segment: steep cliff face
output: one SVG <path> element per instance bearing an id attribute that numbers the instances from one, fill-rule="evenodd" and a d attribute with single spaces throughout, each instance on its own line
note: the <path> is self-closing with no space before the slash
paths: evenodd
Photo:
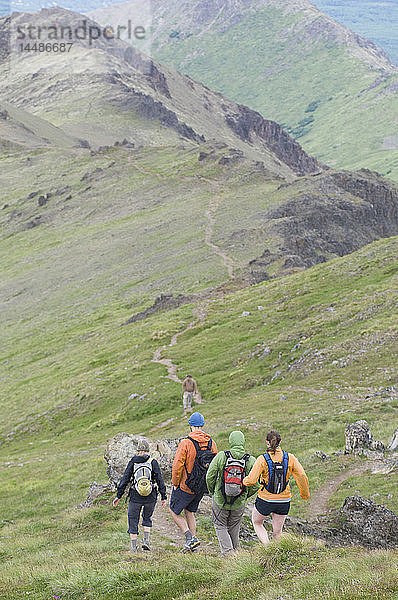
<path id="1" fill-rule="evenodd" d="M 293 198 L 285 202 L 278 208 L 269 212 L 265 217 L 267 231 L 281 241 L 278 248 L 268 246 L 260 257 L 250 262 L 249 268 L 251 277 L 257 282 L 269 278 L 274 271 L 274 264 L 283 259 L 282 269 L 278 274 L 299 268 L 307 268 L 335 257 L 349 254 L 378 239 L 398 235 L 398 189 L 373 173 L 362 171 L 353 173 L 345 172 L 326 172 L 317 178 L 311 191 L 301 191 L 295 194 L 296 183 L 288 187 Z"/>
<path id="2" fill-rule="evenodd" d="M 199 0 L 158 0 L 152 3 L 151 25 L 143 49 L 154 58 L 204 83 L 225 96 L 258 112 L 265 118 L 281 124 L 300 144 L 307 153 L 338 169 L 358 169 L 366 165 L 398 180 L 398 165 L 393 153 L 396 146 L 396 108 L 394 100 L 398 78 L 398 69 L 391 62 L 383 50 L 370 41 L 351 31 L 320 11 L 308 0 Z M 91 14 L 102 23 L 118 23 L 132 15 L 137 17 L 147 5 L 146 0 L 134 0 L 117 6 L 100 9 Z"/>
<path id="3" fill-rule="evenodd" d="M 159 64 L 116 36 L 108 39 L 97 24 L 86 17 L 60 8 L 50 8 L 33 14 L 15 13 L 9 18 L 0 20 L 0 37 L 7 37 L 12 31 L 12 58 L 10 71 L 0 73 L 0 98 L 45 118 L 50 114 L 53 121 L 70 135 L 79 137 L 83 126 L 85 137 L 92 148 L 121 142 L 126 138 L 137 146 L 150 144 L 175 143 L 183 139 L 199 144 L 207 140 L 227 141 L 228 146 L 236 148 L 251 160 L 261 160 L 272 175 L 291 181 L 298 175 L 316 172 L 321 168 L 316 160 L 307 155 L 295 141 L 277 124 L 263 119 L 261 115 L 224 97 L 192 79 Z M 16 32 L 20 29 L 25 32 L 32 30 L 35 36 L 40 29 L 43 42 L 51 29 L 76 31 L 84 27 L 85 32 L 95 31 L 95 37 L 73 34 L 71 52 L 57 55 L 57 60 L 52 60 L 51 53 L 21 53 Z M 156 127 L 156 139 L 148 133 L 152 127 Z"/>
<path id="4" fill-rule="evenodd" d="M 303 175 L 311 173 L 318 172 L 325 167 L 314 158 L 305 153 L 300 145 L 290 136 L 276 122 L 264 119 L 258 112 L 254 111 L 247 107 L 240 105 L 238 114 L 226 117 L 226 121 L 231 128 L 243 141 L 252 142 L 255 136 L 264 141 L 267 145 L 278 157 L 282 161 L 290 166 L 297 175 Z"/>

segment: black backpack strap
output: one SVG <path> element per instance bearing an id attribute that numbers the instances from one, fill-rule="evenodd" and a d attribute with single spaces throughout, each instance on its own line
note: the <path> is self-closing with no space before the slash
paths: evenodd
<path id="1" fill-rule="evenodd" d="M 212 449 L 213 442 L 211 438 L 210 437 L 208 444 L 207 449 L 211 451 Z"/>
<path id="2" fill-rule="evenodd" d="M 197 452 L 201 450 L 200 445 L 197 441 L 189 436 L 188 435 L 186 439 L 190 440 L 194 445 Z"/>

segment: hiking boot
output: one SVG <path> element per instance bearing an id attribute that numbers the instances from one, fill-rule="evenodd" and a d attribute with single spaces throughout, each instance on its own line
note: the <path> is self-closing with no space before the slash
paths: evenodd
<path id="1" fill-rule="evenodd" d="M 181 552 L 185 553 L 190 552 L 195 552 L 200 544 L 200 542 L 196 536 L 195 536 L 185 543 L 185 544 L 181 551 Z"/>
<path id="2" fill-rule="evenodd" d="M 142 544 L 142 550 L 146 551 L 150 551 L 151 549 L 149 543 L 150 542 L 143 541 Z"/>

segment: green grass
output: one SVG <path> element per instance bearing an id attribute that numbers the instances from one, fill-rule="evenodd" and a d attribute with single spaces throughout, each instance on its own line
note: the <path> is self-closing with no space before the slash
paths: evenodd
<path id="1" fill-rule="evenodd" d="M 126 506 L 113 510 L 110 495 L 83 512 L 75 508 L 84 501 L 91 481 L 107 481 L 104 448 L 111 436 L 124 431 L 159 437 L 176 437 L 187 433 L 186 419 L 181 418 L 180 386 L 165 378 L 166 368 L 151 362 L 155 349 L 165 344 L 164 356 L 173 358 L 180 375 L 192 370 L 206 402 L 202 407 L 207 427 L 221 448 L 225 448 L 231 429 L 244 430 L 248 449 L 256 455 L 263 451 L 265 430 L 279 427 L 286 447 L 300 458 L 309 476 L 313 494 L 342 471 L 356 466 L 362 459 L 333 454 L 344 447 L 344 428 L 358 418 L 368 419 L 375 437 L 387 443 L 395 428 L 397 368 L 396 299 L 398 237 L 377 242 L 352 255 L 209 301 L 205 321 L 179 337 L 178 346 L 168 347 L 173 334 L 184 331 L 193 318 L 194 304 L 158 314 L 129 326 L 120 327 L 132 314 L 150 305 L 160 290 L 196 291 L 225 280 L 225 268 L 203 246 L 205 214 L 212 193 L 201 178 L 210 175 L 221 185 L 215 238 L 226 246 L 230 227 L 219 226 L 230 207 L 234 207 L 236 222 L 247 228 L 252 214 L 265 208 L 274 182 L 248 178 L 246 163 L 232 173 L 212 165 L 198 165 L 196 152 L 171 149 L 134 151 L 136 164 L 155 173 L 146 176 L 128 166 L 129 153 L 117 147 L 92 157 L 63 151 L 31 153 L 40 191 L 60 190 L 66 172 L 72 199 L 54 196 L 44 208 L 49 223 L 25 232 L 21 226 L 36 214 L 36 199 L 26 200 L 32 188 L 24 156 L 2 157 L 1 183 L 7 182 L 8 207 L 1 212 L 4 235 L 0 243 L 2 274 L 2 352 L 0 436 L 0 557 L 0 597 L 9 600 L 23 596 L 43 600 L 57 596 L 65 600 L 128 598 L 210 598 L 303 599 L 353 600 L 394 597 L 395 552 L 367 552 L 352 548 L 333 550 L 311 540 L 288 536 L 283 544 L 265 551 L 255 544 L 228 563 L 220 561 L 208 513 L 200 515 L 199 535 L 210 546 L 199 556 L 181 557 L 169 536 L 154 532 L 155 559 L 131 559 L 127 552 Z M 367 474 L 360 479 L 347 478 L 329 501 L 334 508 L 356 490 L 397 511 L 397 478 Z M 98 167 L 121 175 L 92 182 L 88 192 L 82 176 Z M 293 484 L 292 515 L 307 516 L 307 506 Z M 134 245 L 143 222 L 150 228 L 149 243 Z M 188 252 L 193 229 L 186 225 L 187 210 L 191 222 L 204 223 Z M 324 462 L 313 456 L 320 449 L 332 456 Z M 152 432 L 153 428 L 173 417 L 175 421 Z M 268 194 L 253 201 L 262 185 Z M 235 185 L 242 202 L 238 202 L 231 191 Z M 197 173 L 193 185 L 183 177 Z M 166 229 L 176 227 L 173 239 Z M 141 399 L 128 399 L 135 392 Z"/>
<path id="2" fill-rule="evenodd" d="M 398 161 L 395 150 L 384 148 L 384 139 L 397 135 L 395 119 L 397 108 L 396 98 L 390 85 L 395 85 L 396 77 L 386 61 L 379 62 L 343 39 L 343 35 L 330 32 L 327 25 L 318 31 L 316 25 L 322 23 L 312 9 L 288 12 L 277 6 L 262 7 L 253 14 L 242 11 L 241 18 L 233 25 L 224 28 L 217 19 L 204 24 L 192 23 L 178 12 L 178 5 L 172 4 L 167 14 L 162 14 L 160 26 L 155 12 L 153 26 L 154 34 L 150 48 L 151 55 L 161 62 L 175 68 L 238 102 L 257 110 L 266 118 L 277 121 L 296 137 L 305 150 L 327 164 L 337 168 L 357 169 L 365 166 L 398 180 Z M 376 86 L 371 87 L 383 71 L 389 70 L 389 77 Z M 245 68 L 235 71 L 243 55 L 245 59 Z M 112 18 L 117 19 L 117 11 L 112 9 Z M 174 31 L 181 35 L 169 36 Z"/>

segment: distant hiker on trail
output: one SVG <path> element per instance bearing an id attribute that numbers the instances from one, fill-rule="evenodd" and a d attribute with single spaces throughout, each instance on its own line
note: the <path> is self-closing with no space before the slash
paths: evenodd
<path id="1" fill-rule="evenodd" d="M 217 452 L 217 446 L 208 434 L 203 431 L 205 421 L 202 414 L 196 412 L 191 415 L 189 422 L 191 434 L 179 443 L 172 467 L 172 480 L 173 488 L 170 501 L 170 512 L 174 521 L 185 537 L 185 544 L 181 552 L 195 551 L 200 544 L 196 534 L 196 523 L 195 514 L 204 495 L 207 491 L 206 482 L 206 474 L 208 466 Z"/>
<path id="2" fill-rule="evenodd" d="M 213 496 L 212 519 L 219 543 L 222 555 L 226 555 L 238 549 L 240 527 L 246 503 L 249 497 L 257 493 L 259 488 L 258 484 L 247 489 L 243 484 L 243 480 L 249 473 L 254 464 L 256 459 L 245 451 L 245 438 L 243 433 L 239 431 L 233 431 L 229 437 L 230 450 L 219 452 L 210 465 L 207 473 L 206 480 L 209 493 Z"/>
<path id="3" fill-rule="evenodd" d="M 280 446 L 281 436 L 277 431 L 271 431 L 266 435 L 267 452 L 258 458 L 249 474 L 243 481 L 244 486 L 253 486 L 260 480 L 261 487 L 252 514 L 252 521 L 255 531 L 261 542 L 266 546 L 269 542 L 269 537 L 263 525 L 265 518 L 272 513 L 273 538 L 280 540 L 285 520 L 290 508 L 290 500 L 292 495 L 288 481 L 292 474 L 296 481 L 301 496 L 304 500 L 308 500 L 310 496 L 308 479 L 301 464 L 295 456 L 282 450 Z"/>
<path id="4" fill-rule="evenodd" d="M 198 388 L 196 382 L 191 375 L 187 375 L 185 379 L 182 384 L 183 403 L 184 415 L 192 410 L 192 400 L 195 393 L 195 396 L 198 392 Z"/>
<path id="5" fill-rule="evenodd" d="M 165 508 L 167 498 L 165 486 L 158 462 L 150 457 L 149 452 L 149 443 L 145 440 L 141 440 L 138 445 L 137 451 L 137 455 L 133 456 L 128 465 L 122 478 L 117 487 L 117 496 L 113 502 L 113 506 L 116 508 L 130 481 L 131 485 L 128 495 L 129 499 L 128 520 L 131 543 L 131 552 L 138 552 L 137 544 L 138 528 L 141 510 L 143 510 L 143 517 L 142 522 L 144 534 L 142 544 L 142 550 L 150 551 L 150 533 L 152 525 L 152 517 L 157 500 L 158 490 L 160 491 L 162 502 L 162 507 Z"/>

